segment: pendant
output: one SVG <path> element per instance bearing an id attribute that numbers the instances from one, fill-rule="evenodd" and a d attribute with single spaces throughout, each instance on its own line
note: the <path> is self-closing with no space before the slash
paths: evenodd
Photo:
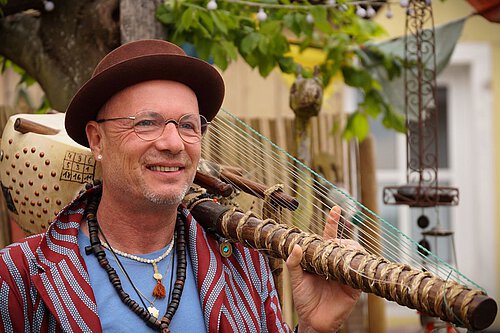
<path id="1" fill-rule="evenodd" d="M 232 254 L 233 248 L 232 250 L 232 245 L 229 241 L 225 240 L 220 244 L 220 245 L 219 249 L 222 256 L 227 258 L 231 256 Z"/>
<path id="2" fill-rule="evenodd" d="M 159 316 L 159 310 L 155 307 L 152 305 L 153 306 L 149 306 L 147 309 L 151 315 L 155 317 L 156 318 L 160 317 Z"/>
<path id="3" fill-rule="evenodd" d="M 154 271 L 153 278 L 158 281 L 158 280 L 162 280 L 163 277 L 161 273 L 159 273 L 157 266 L 155 262 L 152 263 Z"/>

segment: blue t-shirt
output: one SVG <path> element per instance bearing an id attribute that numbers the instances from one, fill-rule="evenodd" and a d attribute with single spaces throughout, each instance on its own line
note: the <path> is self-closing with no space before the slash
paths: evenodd
<path id="1" fill-rule="evenodd" d="M 88 269 L 91 284 L 96 299 L 98 312 L 104 333 L 143 332 L 155 332 L 145 322 L 121 301 L 116 291 L 110 282 L 107 273 L 99 264 L 94 254 L 86 255 L 84 248 L 90 244 L 90 239 L 80 230 L 78 236 L 78 242 L 80 250 Z M 168 303 L 167 299 L 176 277 L 177 260 L 174 255 L 174 265 L 172 265 L 172 255 L 175 249 L 175 245 L 173 251 L 157 264 L 159 273 L 163 275 L 162 282 L 167 291 L 167 298 L 154 300 L 152 292 L 157 282 L 153 277 L 154 270 L 152 264 L 142 263 L 122 256 L 118 257 L 135 286 L 143 295 L 141 295 L 147 307 L 151 306 L 150 302 L 154 302 L 154 306 L 160 311 L 159 319 L 165 314 Z M 206 332 L 199 296 L 188 251 L 186 251 L 187 261 L 186 279 L 180 303 L 170 325 L 171 332 Z M 142 307 L 139 297 L 120 268 L 111 252 L 105 248 L 106 257 L 119 276 L 124 291 Z M 155 252 L 138 256 L 147 259 L 153 259 L 158 257 L 166 251 L 167 247 Z"/>

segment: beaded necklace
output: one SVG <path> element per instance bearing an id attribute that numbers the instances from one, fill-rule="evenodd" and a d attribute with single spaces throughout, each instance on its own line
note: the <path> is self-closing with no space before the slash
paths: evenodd
<path id="1" fill-rule="evenodd" d="M 111 247 L 106 242 L 102 243 L 102 246 L 111 251 L 123 257 L 137 261 L 143 263 L 152 264 L 153 268 L 153 277 L 157 282 L 157 283 L 153 290 L 152 295 L 156 298 L 164 299 L 166 295 L 166 291 L 164 286 L 162 282 L 163 276 L 158 270 L 157 264 L 167 256 L 169 255 L 173 247 L 174 241 L 174 236 L 163 254 L 158 257 L 154 259 L 147 259 L 118 250 Z"/>
<path id="2" fill-rule="evenodd" d="M 110 281 L 117 292 L 122 302 L 126 305 L 150 327 L 164 333 L 170 333 L 169 325 L 179 305 L 183 289 L 186 276 L 187 262 L 186 256 L 185 225 L 184 218 L 179 211 L 177 215 L 176 228 L 177 239 L 176 250 L 178 254 L 176 280 L 172 291 L 171 300 L 164 316 L 159 320 L 152 315 L 149 311 L 142 307 L 123 290 L 120 279 L 115 270 L 109 263 L 99 237 L 99 228 L 96 213 L 100 201 L 102 190 L 102 186 L 95 189 L 95 195 L 90 198 L 85 214 L 89 230 L 90 246 L 86 246 L 86 254 L 94 253 L 100 265 L 107 273 Z"/>
<path id="3" fill-rule="evenodd" d="M 118 267 L 127 278 L 136 292 L 146 300 L 150 305 L 149 307 L 143 304 L 147 309 L 155 318 L 159 318 L 159 310 L 156 308 L 155 303 L 158 297 L 153 295 L 155 297 L 152 301 L 139 289 L 134 286 L 132 281 L 125 269 L 123 265 L 117 257 L 118 253 L 115 253 L 113 248 L 109 247 L 108 251 L 109 250 L 115 258 L 118 264 Z M 173 255 L 169 257 L 171 261 L 166 265 L 167 269 L 164 276 L 167 276 L 170 270 L 170 266 L 175 264 L 173 259 L 174 255 Z M 101 244 L 106 248 L 108 248 L 106 242 Z M 107 241 L 105 236 L 103 234 L 105 241 Z M 172 275 L 170 280 L 172 282 Z M 173 268 L 172 271 L 173 273 Z"/>

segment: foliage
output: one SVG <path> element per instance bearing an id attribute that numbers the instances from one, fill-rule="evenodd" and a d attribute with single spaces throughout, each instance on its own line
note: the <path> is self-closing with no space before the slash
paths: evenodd
<path id="1" fill-rule="evenodd" d="M 383 29 L 373 21 L 364 19 L 357 16 L 353 7 L 343 6 L 310 5 L 304 1 L 299 4 L 273 0 L 261 1 L 260 5 L 266 8 L 267 19 L 259 21 L 256 11 L 258 3 L 233 0 L 217 1 L 217 9 L 207 9 L 207 0 L 168 0 L 157 9 L 157 17 L 166 27 L 169 40 L 179 45 L 189 43 L 193 45 L 200 58 L 212 61 L 223 71 L 240 55 L 251 68 L 257 68 L 261 76 L 266 77 L 273 69 L 278 68 L 284 73 L 295 73 L 298 65 L 290 53 L 291 45 L 298 45 L 301 52 L 310 47 L 322 49 L 325 55 L 320 67 L 324 87 L 340 74 L 347 85 L 359 89 L 363 98 L 355 112 L 351 114 L 344 130 L 344 136 L 349 139 L 354 137 L 362 139 L 369 133 L 368 117 L 377 118 L 381 115 L 384 126 L 400 131 L 405 131 L 403 116 L 395 112 L 380 93 L 381 87 L 373 72 L 374 68 L 383 68 L 389 79 L 400 75 L 403 67 L 402 60 L 382 52 L 369 42 L 384 33 Z M 310 76 L 313 69 L 307 69 L 303 75 Z"/>
<path id="2" fill-rule="evenodd" d="M 0 0 L 0 6 L 3 6 L 7 4 L 8 0 Z M 3 11 L 1 7 L 0 8 L 0 17 L 3 16 Z"/>
<path id="3" fill-rule="evenodd" d="M 10 68 L 19 75 L 20 79 L 17 85 L 18 87 L 17 99 L 21 98 L 24 99 L 30 108 L 35 110 L 36 113 L 45 113 L 51 109 L 50 104 L 46 96 L 43 96 L 40 105 L 36 107 L 30 102 L 32 102 L 27 92 L 27 88 L 38 82 L 34 78 L 27 74 L 25 70 L 9 60 L 4 57 L 0 56 L 0 74 L 3 74 L 6 70 Z"/>

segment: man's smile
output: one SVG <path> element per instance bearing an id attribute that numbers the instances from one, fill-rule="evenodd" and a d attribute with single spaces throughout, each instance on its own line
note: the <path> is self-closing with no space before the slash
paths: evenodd
<path id="1" fill-rule="evenodd" d="M 148 166 L 147 168 L 152 171 L 165 172 L 173 172 L 178 171 L 182 168 L 178 167 L 174 167 L 162 166 L 154 165 L 152 166 Z"/>

